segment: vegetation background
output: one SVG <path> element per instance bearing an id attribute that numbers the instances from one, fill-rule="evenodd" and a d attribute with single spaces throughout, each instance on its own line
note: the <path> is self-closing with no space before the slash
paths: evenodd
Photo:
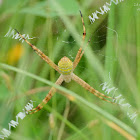
<path id="1" fill-rule="evenodd" d="M 110 104 L 103 101 L 88 92 L 79 85 L 73 81 L 70 83 L 63 83 L 61 87 L 57 87 L 59 90 L 42 110 L 32 115 L 26 116 L 24 120 L 19 120 L 19 124 L 16 128 L 12 128 L 12 132 L 8 139 L 9 140 L 77 140 L 85 139 L 90 140 L 112 140 L 139 139 L 140 133 L 140 123 L 139 119 L 140 103 L 140 38 L 140 2 L 135 0 L 127 1 L 125 0 L 117 5 L 112 4 L 108 13 L 103 15 L 99 15 L 99 19 L 92 24 L 90 23 L 89 16 L 109 1 L 96 0 L 29 0 L 0 0 L 0 68 L 0 130 L 4 128 L 8 129 L 8 123 L 12 120 L 16 120 L 16 114 L 22 111 L 25 105 L 31 100 L 35 101 L 34 106 L 38 105 L 46 95 L 50 88 L 60 75 L 54 70 L 36 54 L 33 51 L 27 44 L 9 37 L 4 37 L 10 28 L 15 28 L 22 34 L 29 34 L 29 37 L 37 37 L 29 41 L 35 45 L 53 60 L 57 64 L 60 59 L 64 56 L 68 57 L 73 61 L 78 50 L 81 44 L 83 29 L 79 10 L 82 11 L 87 33 L 86 42 L 92 35 L 90 44 L 86 49 L 83 57 L 75 71 L 77 75 L 99 91 L 105 93 L 102 89 L 101 84 L 109 81 L 110 74 L 110 87 L 115 87 L 119 89 L 115 92 L 115 96 L 122 94 L 125 101 L 123 102 L 131 104 L 131 114 L 137 112 L 138 116 L 135 123 L 129 117 L 130 110 L 119 106 Z"/>

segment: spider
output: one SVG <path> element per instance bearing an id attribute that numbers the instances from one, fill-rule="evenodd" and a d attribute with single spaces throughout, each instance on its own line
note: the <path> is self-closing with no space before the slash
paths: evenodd
<path id="1" fill-rule="evenodd" d="M 27 44 L 29 44 L 32 49 L 45 61 L 53 68 L 61 74 L 55 83 L 55 84 L 60 85 L 61 85 L 64 80 L 67 84 L 68 83 L 72 80 L 73 80 L 83 87 L 84 88 L 102 100 L 103 100 L 110 103 L 114 104 L 116 104 L 104 98 L 114 99 L 112 97 L 104 95 L 104 94 L 96 90 L 83 80 L 73 73 L 73 72 L 77 66 L 82 57 L 84 53 L 84 50 L 82 49 L 82 45 L 81 45 L 79 50 L 78 51 L 74 61 L 73 63 L 69 58 L 65 56 L 59 60 L 58 65 L 57 65 L 47 56 L 40 50 L 35 46 L 28 41 L 15 29 L 16 31 L 22 39 L 24 39 Z M 46 96 L 39 105 L 35 108 L 31 110 L 30 110 L 29 114 L 32 114 L 37 112 L 42 109 L 45 104 L 50 100 L 56 91 L 56 88 L 54 87 L 52 87 Z M 86 31 L 84 22 L 83 17 L 81 12 L 80 10 L 80 15 L 82 20 L 83 28 L 83 35 L 82 40 L 84 43 L 86 35 Z M 90 40 L 90 38 L 88 42 L 89 44 Z"/>

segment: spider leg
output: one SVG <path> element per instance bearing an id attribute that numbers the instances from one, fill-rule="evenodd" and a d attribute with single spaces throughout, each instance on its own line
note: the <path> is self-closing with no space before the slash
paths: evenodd
<path id="1" fill-rule="evenodd" d="M 33 50 L 45 61 L 53 68 L 57 71 L 59 72 L 58 66 L 47 56 L 40 50 L 35 46 L 32 44 L 27 40 L 15 29 L 15 30 L 19 35 L 22 39 L 24 39 L 26 43 L 30 45 Z"/>
<path id="2" fill-rule="evenodd" d="M 31 110 L 28 110 L 29 114 L 33 114 L 37 112 L 42 109 L 45 104 L 50 100 L 56 91 L 56 88 L 52 87 L 49 92 L 39 105 L 35 108 Z M 63 81 L 63 79 L 61 75 L 60 76 L 55 83 L 55 84 L 60 85 L 61 85 L 61 84 Z"/>
<path id="3" fill-rule="evenodd" d="M 75 69 L 79 62 L 82 56 L 81 57 L 82 52 L 85 53 L 82 51 L 82 47 L 84 43 L 86 35 L 86 31 L 84 22 L 83 17 L 81 11 L 80 12 L 81 17 L 83 26 L 83 32 L 82 45 L 80 47 L 80 49 L 79 49 L 77 54 L 73 63 L 73 69 Z"/>
<path id="4" fill-rule="evenodd" d="M 115 104 L 115 103 L 110 101 L 104 98 L 114 99 L 111 97 L 107 96 L 102 93 L 100 93 L 100 92 L 96 90 L 84 81 L 80 78 L 74 74 L 72 74 L 72 79 L 77 82 L 77 83 L 83 87 L 87 90 L 89 91 L 96 96 L 102 100 L 103 100 L 110 103 Z"/>

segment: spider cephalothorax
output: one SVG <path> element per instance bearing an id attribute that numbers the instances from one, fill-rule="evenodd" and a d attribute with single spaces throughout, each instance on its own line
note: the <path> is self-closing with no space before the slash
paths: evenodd
<path id="1" fill-rule="evenodd" d="M 83 87 L 84 88 L 89 91 L 96 96 L 101 99 L 105 101 L 113 104 L 116 104 L 104 98 L 107 98 L 112 99 L 112 97 L 107 96 L 100 92 L 96 90 L 83 80 L 73 73 L 74 69 L 75 69 L 84 53 L 84 51 L 82 47 L 83 43 L 85 40 L 86 32 L 84 23 L 81 11 L 80 10 L 81 19 L 82 17 L 83 29 L 83 41 L 81 46 L 77 53 L 77 54 L 75 58 L 74 62 L 73 62 L 68 58 L 65 56 L 58 62 L 58 66 L 47 56 L 40 50 L 35 46 L 33 45 L 28 41 L 16 30 L 16 31 L 20 36 L 20 37 L 26 41 L 37 54 L 53 68 L 61 74 L 60 76 L 55 83 L 57 85 L 61 85 L 63 81 L 67 82 L 67 83 L 73 80 Z M 29 110 L 30 113 L 28 114 L 32 114 L 36 112 L 37 112 L 42 109 L 45 104 L 50 100 L 56 91 L 56 88 L 54 87 L 52 87 L 46 96 L 40 104 L 35 108 L 31 110 Z M 88 42 L 89 44 L 90 40 L 90 38 Z"/>

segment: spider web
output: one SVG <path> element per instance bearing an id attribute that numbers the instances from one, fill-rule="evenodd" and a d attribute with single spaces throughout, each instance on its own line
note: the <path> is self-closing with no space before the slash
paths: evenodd
<path id="1" fill-rule="evenodd" d="M 69 35 L 69 32 L 62 23 L 58 24 L 60 21 L 56 18 L 54 18 L 55 23 L 59 25 L 57 27 L 63 29 L 64 30 L 59 30 L 55 28 L 57 30 L 51 30 L 54 32 L 55 36 L 53 36 L 53 41 L 56 43 L 53 43 L 54 49 L 52 48 L 48 49 L 48 40 L 43 41 L 41 40 L 43 42 L 38 43 L 37 47 L 41 50 L 47 55 L 49 51 L 49 57 L 55 60 L 56 64 L 63 56 L 67 55 L 65 56 L 69 57 L 73 62 L 75 58 L 75 56 L 79 48 L 76 41 L 75 40 L 72 36 L 73 35 Z M 92 35 L 93 36 L 88 47 L 90 47 L 92 51 L 98 58 L 103 65 L 105 64 L 104 60 L 110 62 L 108 63 L 113 63 L 117 61 L 118 61 L 116 56 L 117 54 L 117 50 L 115 55 L 110 56 L 105 54 L 105 51 L 107 40 L 114 40 L 118 41 L 119 35 L 116 30 L 112 29 L 107 26 L 107 23 L 103 23 L 98 27 L 94 33 L 90 31 L 87 29 L 87 33 Z M 76 72 L 79 71 L 80 76 L 82 75 L 85 79 L 83 80 L 87 80 L 89 79 L 89 84 L 98 88 L 95 89 L 102 88 L 103 93 L 104 91 L 106 95 L 107 94 L 113 90 L 116 91 L 117 87 L 111 87 L 109 81 L 102 83 L 101 80 L 99 82 L 95 82 L 99 79 L 98 76 L 94 76 L 94 78 L 92 77 L 94 79 L 90 79 L 87 75 L 86 73 L 90 73 L 88 75 L 91 75 L 96 72 L 93 71 L 95 70 L 90 71 L 88 66 L 87 68 L 86 66 L 86 60 L 84 55 L 77 67 Z M 133 123 L 135 123 L 137 117 L 137 113 L 135 112 L 131 112 L 130 114 L 131 105 L 127 102 L 124 103 L 125 98 L 123 98 L 121 93 L 118 94 L 120 95 L 115 96 L 116 98 L 116 102 L 117 102 L 122 105 L 122 108 L 126 108 L 126 112 L 128 117 L 132 120 Z M 36 44 L 37 40 L 40 40 L 41 38 L 36 32 L 35 36 L 34 36 L 27 32 L 27 38 L 32 40 L 28 40 L 34 44 Z M 78 31 L 78 35 L 81 39 L 82 37 L 82 29 L 80 26 L 80 30 Z M 115 35 L 113 36 L 107 36 L 107 30 L 111 32 Z M 35 59 L 31 62 L 35 63 L 38 56 L 35 56 Z M 86 28 L 90 28 L 92 25 L 89 27 L 86 23 Z M 50 37 L 50 35 L 46 35 L 46 39 Z M 35 84 L 34 82 L 31 86 L 33 87 Z M 86 41 L 88 40 L 89 36 L 88 36 Z M 45 69 L 45 73 L 48 69 Z M 114 97 L 114 94 L 110 94 Z M 13 39 L 16 37 L 18 36 L 14 36 Z M 2 36 L 4 41 L 4 36 Z M 30 65 L 28 67 L 30 70 Z M 37 69 L 41 69 L 40 67 Z M 11 122 L 12 124 L 15 122 Z M 58 49 L 61 48 L 61 50 Z M 59 55 L 56 54 L 59 53 Z M 6 134 L 9 135 L 9 133 Z M 67 36 L 66 38 L 64 37 Z M 57 51 L 54 50 L 56 49 Z"/>

